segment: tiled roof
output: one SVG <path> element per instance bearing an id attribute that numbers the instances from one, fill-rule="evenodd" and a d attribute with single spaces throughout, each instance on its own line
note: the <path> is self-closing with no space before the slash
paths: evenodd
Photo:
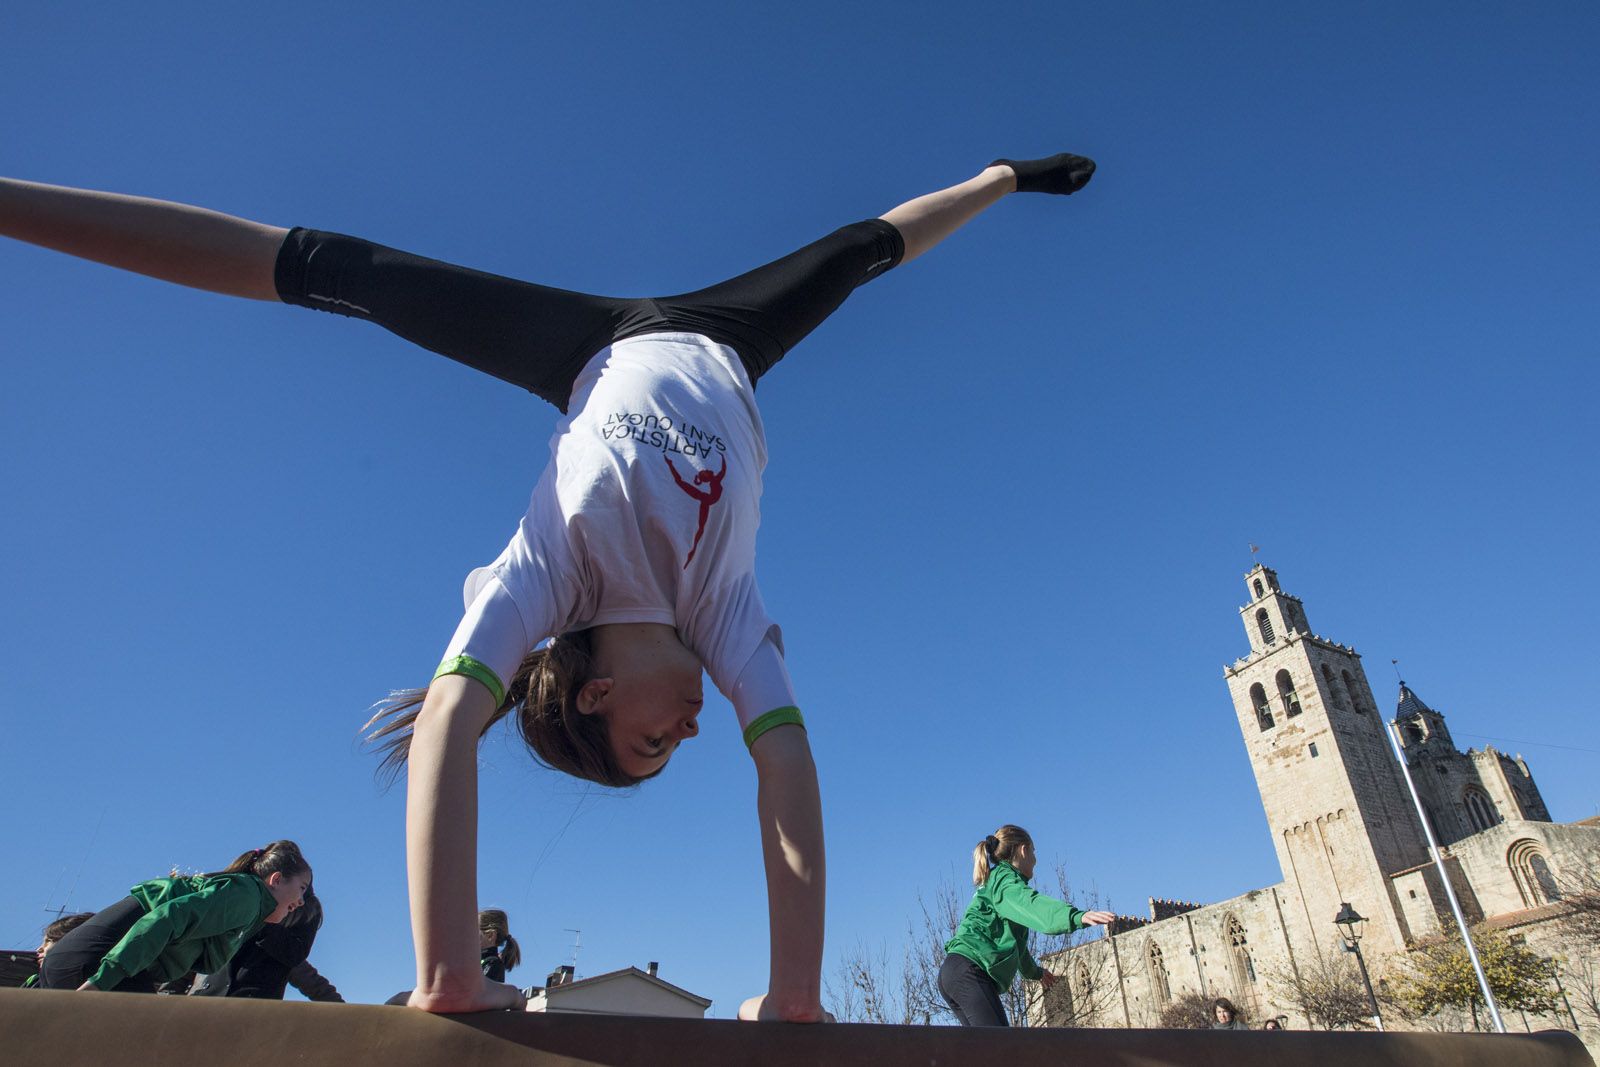
<path id="1" fill-rule="evenodd" d="M 1400 685 L 1400 693 L 1395 716 L 1397 720 L 1402 720 L 1424 712 L 1433 711 L 1425 703 L 1412 692 L 1406 684 L 1402 681 Z"/>
<path id="2" fill-rule="evenodd" d="M 1539 906 L 1501 914 L 1487 919 L 1482 925 L 1493 930 L 1504 930 L 1539 922 L 1559 916 L 1571 910 L 1571 905 L 1558 901 Z"/>

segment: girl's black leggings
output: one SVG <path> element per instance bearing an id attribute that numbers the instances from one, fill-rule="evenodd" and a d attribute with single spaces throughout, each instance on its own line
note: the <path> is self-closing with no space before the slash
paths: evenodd
<path id="1" fill-rule="evenodd" d="M 602 297 L 527 283 L 424 258 L 348 236 L 300 228 L 289 231 L 276 262 L 275 285 L 283 302 L 373 321 L 409 341 L 532 391 L 565 412 L 576 376 L 595 353 L 615 341 L 646 333 L 676 331 L 703 334 L 737 352 L 753 383 L 844 302 L 853 289 L 898 264 L 904 253 L 904 239 L 890 223 L 874 219 L 849 225 L 781 259 L 711 287 L 675 296 L 648 298 Z"/>
<path id="2" fill-rule="evenodd" d="M 105 956 L 145 913 L 144 905 L 132 895 L 98 912 L 52 945 L 40 967 L 39 988 L 75 990 L 99 968 Z M 146 972 L 127 976 L 115 989 L 119 992 L 155 992 L 155 979 Z"/>
<path id="3" fill-rule="evenodd" d="M 1008 1019 L 993 979 L 975 962 L 962 955 L 951 953 L 946 957 L 938 976 L 938 985 L 942 996 L 963 1026 L 1009 1026 Z"/>

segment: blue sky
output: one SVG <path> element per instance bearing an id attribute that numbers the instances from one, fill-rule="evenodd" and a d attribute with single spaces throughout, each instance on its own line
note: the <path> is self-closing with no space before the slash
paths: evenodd
<path id="1" fill-rule="evenodd" d="M 1558 821 L 1600 811 L 1594 695 L 1596 299 L 1600 16 L 1592 5 L 1356 4 L 1316 10 L 1257 4 L 761 5 L 277 5 L 240 14 L 212 5 L 13 5 L 0 20 L 0 174 L 184 200 L 281 225 L 319 226 L 566 288 L 630 295 L 697 288 L 973 172 L 995 156 L 1081 151 L 1102 167 L 1081 196 L 1008 200 L 931 255 L 864 288 L 762 384 L 770 453 L 759 564 L 767 603 L 782 624 L 822 776 L 830 842 L 829 961 L 858 940 L 898 942 L 920 891 L 960 871 L 979 836 L 1011 820 L 1121 911 L 1141 913 L 1149 896 L 1218 900 L 1279 879 L 1221 670 L 1248 647 L 1237 616 L 1254 541 L 1323 634 L 1362 651 L 1374 691 L 1392 708 L 1391 657 L 1462 742 L 1524 753 Z M 49 907 L 97 908 L 172 866 L 208 870 L 276 836 L 302 841 L 329 914 L 312 960 L 352 999 L 379 1000 L 411 983 L 402 853 L 403 788 L 381 792 L 354 737 L 372 699 L 426 679 L 459 617 L 461 577 L 504 545 L 536 479 L 555 414 L 532 397 L 352 321 L 182 290 L 9 242 L 0 244 L 0 589 L 0 747 L 6 771 L 0 942 L 32 946 Z M 538 769 L 505 737 L 484 748 L 481 902 L 509 910 L 535 983 L 582 939 L 580 974 L 653 961 L 725 1016 L 766 982 L 766 925 L 751 766 L 720 698 L 669 772 L 634 795 L 610 795 Z"/>

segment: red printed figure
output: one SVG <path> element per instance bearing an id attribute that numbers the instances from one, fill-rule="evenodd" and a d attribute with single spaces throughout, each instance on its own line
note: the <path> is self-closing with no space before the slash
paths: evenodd
<path id="1" fill-rule="evenodd" d="M 699 502 L 698 525 L 693 544 L 684 564 L 685 570 L 693 559 L 704 531 L 710 508 L 718 502 L 722 494 L 722 482 L 726 472 L 726 455 L 721 458 L 721 468 L 715 475 L 707 469 L 696 473 L 692 485 L 683 479 L 669 457 L 664 457 L 678 486 L 686 493 Z M 709 490 L 701 490 L 695 486 L 709 485 Z"/>

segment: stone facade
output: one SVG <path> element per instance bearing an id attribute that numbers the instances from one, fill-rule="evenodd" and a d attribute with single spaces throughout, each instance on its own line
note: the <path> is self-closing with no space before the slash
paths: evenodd
<path id="1" fill-rule="evenodd" d="M 1245 576 L 1250 601 L 1240 610 L 1251 651 L 1223 670 L 1284 877 L 1275 885 L 1204 906 L 1152 898 L 1149 918 L 1120 918 L 1104 937 L 1049 957 L 1046 965 L 1066 978 L 1066 994 L 1043 999 L 1034 1024 L 1071 1019 L 1082 1025 L 1151 1027 L 1170 1001 L 1187 993 L 1231 998 L 1249 1018 L 1285 1017 L 1289 1026 L 1308 1026 L 1269 977 L 1299 973 L 1346 951 L 1332 920 L 1346 901 L 1368 919 L 1361 948 L 1377 982 L 1408 945 L 1451 924 L 1449 900 L 1429 851 L 1429 829 L 1441 847 L 1450 879 L 1468 919 L 1513 931 L 1538 950 L 1552 955 L 1561 946 L 1560 872 L 1600 867 L 1600 820 L 1553 824 L 1526 762 L 1493 750 L 1459 752 L 1442 717 L 1402 684 L 1394 724 L 1430 826 L 1423 828 L 1357 652 L 1312 632 L 1302 601 L 1281 590 L 1275 571 L 1258 565 Z M 1539 1026 L 1571 1027 L 1566 1017 L 1535 1020 Z M 1594 1040 L 1594 1026 L 1583 1026 L 1581 1036 Z"/>

